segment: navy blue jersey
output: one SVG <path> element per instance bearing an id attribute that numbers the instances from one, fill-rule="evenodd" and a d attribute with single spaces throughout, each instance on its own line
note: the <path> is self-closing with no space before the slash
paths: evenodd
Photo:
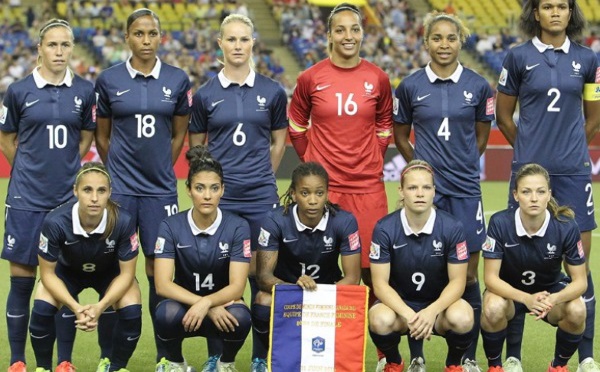
<path id="1" fill-rule="evenodd" d="M 356 219 L 351 213 L 341 210 L 334 215 L 328 212 L 324 216 L 319 224 L 313 229 L 307 227 L 302 224 L 297 216 L 297 204 L 289 209 L 288 214 L 283 214 L 283 207 L 280 207 L 269 213 L 268 218 L 264 221 L 259 238 L 259 250 L 278 252 L 277 262 L 274 272 L 274 276 L 286 282 L 296 283 L 299 277 L 303 275 L 311 276 L 316 283 L 327 284 L 334 284 L 342 278 L 342 274 L 339 264 L 339 255 L 345 255 L 360 254 L 361 250 Z"/>
<path id="2" fill-rule="evenodd" d="M 470 69 L 464 68 L 459 64 L 457 70 L 449 79 L 443 80 L 438 78 L 429 66 L 414 73 L 402 80 L 395 93 L 396 105 L 395 122 L 413 126 L 415 134 L 414 158 L 427 161 L 434 169 L 436 190 L 445 196 L 476 197 L 481 196 L 480 183 L 479 153 L 476 135 L 476 122 L 491 122 L 494 118 L 494 104 L 493 93 L 488 82 L 482 77 Z"/>
<path id="3" fill-rule="evenodd" d="M 9 182 L 6 204 L 12 208 L 33 211 L 48 211 L 67 201 L 73 196 L 72 189 L 76 174 L 81 165 L 79 150 L 81 130 L 93 131 L 96 127 L 95 118 L 95 96 L 92 84 L 68 71 L 62 84 L 58 86 L 47 84 L 36 69 L 33 73 L 9 86 L 3 101 L 4 113 L 0 123 L 0 131 L 17 133 L 18 146 L 16 152 Z"/>
<path id="4" fill-rule="evenodd" d="M 432 301 L 437 300 L 449 281 L 447 264 L 460 264 L 468 262 L 469 256 L 462 224 L 451 215 L 443 211 L 433 209 L 430 218 L 423 230 L 418 235 L 411 231 L 407 223 L 402 221 L 402 211 L 396 211 L 379 220 L 374 229 L 370 252 L 370 262 L 374 264 L 383 263 L 390 263 L 390 274 L 389 283 L 391 287 L 395 289 L 402 299 L 410 301 Z"/>
<path id="5" fill-rule="evenodd" d="M 243 202 L 264 203 L 278 203 L 277 189 L 270 156 L 271 131 L 287 128 L 288 122 L 286 113 L 287 97 L 285 92 L 278 82 L 252 71 L 244 84 L 240 85 L 227 81 L 222 72 L 203 85 L 194 96 L 190 129 L 190 133 L 207 133 L 209 152 L 223 165 L 225 190 L 221 203 L 228 204 Z"/>
<path id="6" fill-rule="evenodd" d="M 502 259 L 499 277 L 513 287 L 528 293 L 534 293 L 545 290 L 560 282 L 564 276 L 561 271 L 563 260 L 570 265 L 580 265 L 585 263 L 585 259 L 578 226 L 574 220 L 567 219 L 561 222 L 546 212 L 546 222 L 540 231 L 534 235 L 528 236 L 522 226 L 519 215 L 520 210 L 509 209 L 494 214 L 491 218 L 488 229 L 488 235 L 482 249 L 484 259 Z"/>
<path id="7" fill-rule="evenodd" d="M 129 261 L 137 256 L 139 244 L 135 227 L 129 214 L 123 209 L 119 208 L 117 221 L 113 231 L 109 237 L 105 239 L 101 238 L 105 230 L 106 224 L 106 213 L 99 226 L 89 234 L 85 232 L 81 226 L 78 213 L 78 202 L 68 202 L 53 210 L 47 215 L 43 223 L 38 252 L 39 256 L 50 262 L 56 262 L 68 271 L 81 275 L 97 275 L 108 272 L 119 272 L 119 261 Z"/>
<path id="8" fill-rule="evenodd" d="M 595 54 L 588 48 L 567 40 L 559 52 L 549 48 L 543 51 L 546 46 L 536 38 L 510 50 L 503 63 L 503 67 L 498 86 L 498 91 L 511 96 L 518 96 L 519 108 L 519 117 L 516 140 L 514 144 L 513 171 L 527 163 L 535 162 L 547 169 L 550 174 L 559 175 L 590 174 L 591 170 L 589 152 L 587 146 L 582 107 L 582 99 L 584 84 L 595 83 L 599 64 Z"/>
<path id="9" fill-rule="evenodd" d="M 116 65 L 102 72 L 96 81 L 96 91 L 98 98 L 98 116 L 112 119 L 111 133 L 107 167 L 112 178 L 113 193 L 138 196 L 168 196 L 177 194 L 171 147 L 172 133 L 172 120 L 174 116 L 183 116 L 189 114 L 191 110 L 192 98 L 191 85 L 188 77 L 183 70 L 162 62 L 158 59 L 152 74 L 145 77 L 128 68 L 129 61 Z"/>
<path id="10" fill-rule="evenodd" d="M 154 252 L 156 258 L 166 258 L 175 260 L 175 275 L 174 282 L 189 291 L 201 296 L 205 296 L 218 291 L 229 285 L 229 269 L 230 261 L 249 263 L 251 255 L 249 226 L 246 220 L 234 214 L 219 209 L 217 218 L 213 225 L 206 230 L 202 231 L 197 228 L 192 219 L 192 210 L 183 211 L 167 218 L 161 222 Z"/>

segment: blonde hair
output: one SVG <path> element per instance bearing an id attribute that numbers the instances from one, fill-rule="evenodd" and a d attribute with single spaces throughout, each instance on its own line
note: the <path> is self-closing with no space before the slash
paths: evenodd
<path id="1" fill-rule="evenodd" d="M 244 15 L 235 13 L 231 14 L 224 18 L 220 26 L 219 33 L 219 38 L 223 38 L 225 26 L 232 23 L 237 22 L 241 23 L 249 27 L 251 31 L 252 39 L 254 39 L 254 27 L 253 23 L 250 18 Z M 249 65 L 252 70 L 256 69 L 255 68 L 255 64 L 253 58 L 253 52 L 249 59 Z M 225 59 L 222 60 L 224 61 L 218 60 L 220 64 L 225 65 Z"/>
<path id="2" fill-rule="evenodd" d="M 447 21 L 452 23 L 456 26 L 461 44 L 465 44 L 466 40 L 470 35 L 470 31 L 458 17 L 452 14 L 448 14 L 443 12 L 434 11 L 427 14 L 424 19 L 424 38 L 426 42 L 429 38 L 433 25 L 441 21 Z"/>
<path id="3" fill-rule="evenodd" d="M 39 32 L 39 45 L 41 46 L 45 36 L 48 31 L 54 28 L 58 27 L 62 27 L 66 28 L 69 32 L 71 36 L 71 40 L 74 45 L 74 36 L 73 31 L 68 21 L 62 19 L 54 18 L 46 22 L 41 28 Z M 37 59 L 37 66 L 41 66 L 42 56 L 38 54 Z"/>
<path id="4" fill-rule="evenodd" d="M 433 170 L 430 164 L 423 160 L 413 159 L 403 168 L 400 174 L 400 187 L 402 188 L 404 185 L 404 181 L 406 174 L 416 170 L 422 170 L 426 171 L 430 173 L 432 177 L 432 184 L 433 182 Z M 404 201 L 401 197 L 397 202 L 396 209 L 398 210 L 404 208 Z"/>

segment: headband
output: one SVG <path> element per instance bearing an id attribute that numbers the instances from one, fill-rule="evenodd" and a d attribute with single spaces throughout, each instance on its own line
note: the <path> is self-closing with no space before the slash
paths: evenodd
<path id="1" fill-rule="evenodd" d="M 404 169 L 401 173 L 401 178 L 404 177 L 404 176 L 408 171 L 419 168 L 427 171 L 433 175 L 433 170 L 429 166 L 421 164 L 414 164 L 416 165 L 412 165 Z"/>
<path id="2" fill-rule="evenodd" d="M 111 178 L 110 176 L 105 170 L 98 167 L 89 167 L 91 168 L 84 169 L 79 172 L 76 177 L 75 183 L 76 185 L 79 180 L 79 179 L 83 174 L 88 172 L 91 171 L 96 171 L 102 173 L 107 176 L 110 184 L 111 182 Z"/>
<path id="3" fill-rule="evenodd" d="M 45 26 L 41 29 L 39 33 L 40 37 L 44 34 L 44 32 L 48 30 L 49 28 L 57 26 L 62 26 L 71 30 L 70 26 L 67 21 L 63 20 L 57 20 L 55 21 L 50 23 Z"/>

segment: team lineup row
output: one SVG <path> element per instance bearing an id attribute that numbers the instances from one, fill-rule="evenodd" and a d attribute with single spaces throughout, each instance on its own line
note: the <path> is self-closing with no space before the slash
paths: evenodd
<path id="1" fill-rule="evenodd" d="M 235 370 L 233 360 L 253 324 L 252 371 L 266 371 L 269 290 L 274 283 L 291 282 L 312 290 L 321 277 L 332 283 L 364 283 L 374 288 L 369 318 L 371 334 L 380 355 L 380 370 L 402 371 L 404 366 L 397 347 L 401 333 L 410 333 L 411 371 L 424 370 L 422 340 L 435 332 L 444 334 L 449 345 L 447 370 L 478 370 L 475 353 L 480 323 L 490 370 L 502 370 L 499 354 L 508 329 L 506 370 L 519 370 L 524 307 L 558 327 L 556 355 L 548 370 L 566 370 L 566 362 L 579 346 L 579 372 L 600 370 L 593 358 L 595 303 L 588 263 L 594 219 L 588 144 L 600 126 L 600 69 L 594 53 L 571 40 L 582 32 L 585 21 L 575 0 L 534 0 L 525 2 L 520 27 L 532 39 L 510 51 L 504 63 L 496 98 L 483 78 L 457 61 L 468 31 L 456 16 L 432 12 L 425 21 L 425 42 L 432 62 L 402 81 L 393 94 L 387 75 L 358 56 L 363 35 L 361 11 L 346 2 L 333 8 L 327 23 L 330 57 L 300 74 L 288 109 L 282 87 L 252 70 L 253 23 L 246 17 L 232 14 L 222 22 L 218 43 L 223 52 L 223 70 L 193 94 L 184 71 L 161 62 L 156 56 L 161 34 L 159 18 L 149 9 L 138 9 L 128 16 L 125 39 L 133 54 L 125 63 L 104 70 L 94 87 L 67 69 L 74 37 L 67 21 L 51 20 L 40 29 L 39 64 L 32 74 L 8 87 L 0 120 L 0 148 L 12 167 L 6 202 L 6 224 L 2 257 L 10 262 L 11 286 L 7 301 L 7 324 L 11 355 L 9 371 L 25 371 L 25 337 L 28 326 L 40 371 L 52 369 L 52 346 L 57 339 L 59 371 L 72 371 L 71 354 L 76 328 L 98 331 L 102 360 L 97 370 L 124 370 L 141 330 L 141 296 L 133 278 L 139 240 L 144 253 L 159 370 L 186 370 L 180 348 L 183 337 L 205 335 L 208 345 L 207 371 Z M 486 234 L 479 182 L 478 158 L 485 149 L 494 113 L 500 129 L 515 149 L 509 199 L 513 218 L 493 219 Z M 343 239 L 342 268 L 323 269 L 271 245 L 290 238 L 268 230 L 290 228 L 286 233 L 305 236 L 296 253 L 317 255 L 318 233 L 344 218 L 343 227 L 358 226 Z M 401 194 L 405 208 L 387 217 L 387 199 L 381 178 L 384 152 L 393 133 L 397 148 L 409 164 L 402 175 Z M 287 131 L 303 164 L 280 209 L 274 175 L 283 154 Z M 420 253 L 412 244 L 435 248 L 447 271 L 421 272 L 399 279 L 411 270 L 395 268 L 395 255 Z M 178 214 L 174 164 L 188 132 L 191 149 L 187 188 L 195 207 Z M 544 267 L 504 273 L 503 254 L 516 267 L 515 246 L 521 256 L 538 243 L 541 254 L 551 254 Z M 483 311 L 476 269 L 483 246 L 487 288 L 483 308 L 502 308 L 506 315 L 500 320 Z M 566 251 L 571 283 L 559 288 L 558 273 L 550 279 L 535 270 L 548 271 Z M 573 209 L 575 220 L 546 212 L 552 183 L 552 197 Z M 94 140 L 103 162 L 79 169 L 79 161 Z M 103 296 L 97 304 L 78 304 L 75 294 L 86 287 L 93 287 Z M 457 219 L 463 223 L 447 240 L 433 239 L 437 224 L 452 227 Z M 29 301 L 34 288 L 38 258 L 42 280 L 30 318 Z M 250 310 L 240 300 L 247 277 L 251 287 Z M 107 262 L 93 256 L 98 249 L 106 249 L 118 261 Z M 434 283 L 439 298 L 424 298 L 421 289 Z M 231 258 L 226 268 L 208 267 L 220 255 Z M 223 228 L 237 243 L 215 239 Z M 521 107 L 518 127 L 511 119 L 518 101 Z M 99 278 L 97 270 L 109 266 L 113 276 Z M 569 228 L 569 241 L 552 236 Z M 197 146 L 207 142 L 210 156 Z M 75 194 L 79 202 L 65 205 Z M 517 275 L 527 288 L 513 282 Z M 415 143 L 408 141 L 414 127 Z M 488 282 L 488 271 L 497 274 Z"/>

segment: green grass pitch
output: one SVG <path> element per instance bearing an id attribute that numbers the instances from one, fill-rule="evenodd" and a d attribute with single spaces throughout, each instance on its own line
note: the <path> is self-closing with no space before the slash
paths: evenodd
<path id="1" fill-rule="evenodd" d="M 523 349 L 523 366 L 525 371 L 546 370 L 553 354 L 554 336 L 554 329 L 544 322 L 536 322 L 528 318 L 526 324 Z M 142 336 L 128 367 L 130 371 L 154 371 L 155 361 L 155 349 L 149 315 L 145 306 L 144 311 Z M 78 332 L 74 351 L 73 362 L 80 372 L 95 371 L 99 356 L 96 333 Z M 507 184 L 503 182 L 482 182 L 485 214 L 488 220 L 492 213 L 506 207 Z M 429 369 L 441 371 L 444 364 L 446 349 L 445 341 L 439 337 L 433 337 L 431 341 L 425 343 L 425 352 Z M 206 344 L 203 338 L 192 338 L 184 341 L 184 354 L 189 363 L 199 369 L 206 357 Z M 8 265 L 6 261 L 0 260 L 0 270 L 3 274 L 0 286 L 0 311 L 4 315 L 9 281 Z M 6 333 L 6 323 L 3 319 L 0 323 L 0 370 L 8 367 L 9 350 Z M 240 372 L 249 372 L 251 349 L 250 336 L 237 358 L 236 365 Z M 600 254 L 597 250 L 600 245 L 600 233 L 594 233 L 593 240 L 592 268 L 596 268 L 594 279 L 596 283 L 600 283 Z M 376 358 L 373 344 L 369 339 L 367 351 L 366 371 L 375 371 Z M 138 260 L 138 277 L 141 286 L 143 299 L 147 299 L 147 282 L 144 272 L 143 259 Z M 398 196 L 396 183 L 386 184 L 390 209 L 394 209 Z M 180 211 L 187 208 L 192 204 L 185 191 L 183 181 L 179 181 Z M 34 371 L 35 360 L 28 340 L 27 353 L 28 371 Z M 484 372 L 487 368 L 480 340 L 477 356 Z M 85 290 L 81 296 L 82 300 L 93 301 L 97 296 L 93 290 Z M 1 198 L 6 198 L 7 179 L 0 179 Z M 290 180 L 278 180 L 280 194 L 287 189 Z M 406 340 L 401 341 L 401 351 L 405 359 L 409 357 Z M 600 337 L 596 337 L 595 344 L 596 358 L 600 359 Z M 595 199 L 600 201 L 600 184 L 595 184 Z M 577 365 L 575 355 L 570 364 L 571 371 L 576 371 Z M 0 224 L 0 232 L 3 236 L 4 222 L 2 213 Z M 600 330 L 600 316 L 596 321 L 596 329 Z"/>

